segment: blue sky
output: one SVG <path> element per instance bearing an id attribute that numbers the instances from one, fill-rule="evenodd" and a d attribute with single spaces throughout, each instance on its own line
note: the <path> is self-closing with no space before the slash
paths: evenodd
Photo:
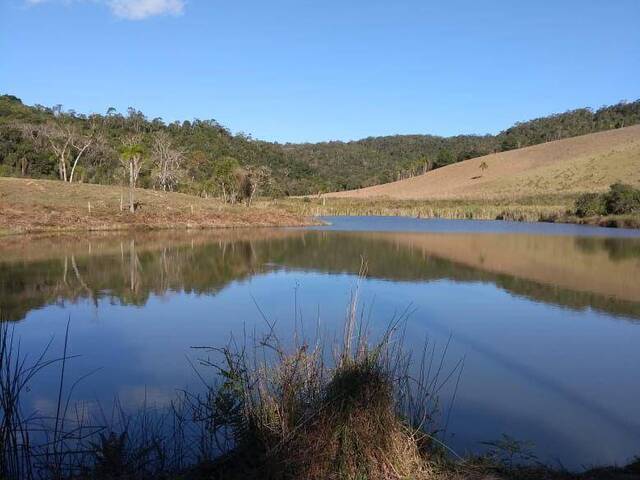
<path id="1" fill-rule="evenodd" d="M 163 120 L 214 118 L 235 131 L 243 131 L 261 139 L 293 142 L 338 139 L 346 140 L 378 135 L 416 133 L 451 135 L 462 133 L 495 133 L 515 122 L 583 106 L 594 107 L 640 97 L 640 1 L 636 0 L 465 0 L 430 1 L 426 0 L 275 0 L 0 0 L 0 92 L 15 94 L 29 104 L 60 105 L 82 112 L 104 112 L 111 105 L 124 112 L 130 105 Z"/>

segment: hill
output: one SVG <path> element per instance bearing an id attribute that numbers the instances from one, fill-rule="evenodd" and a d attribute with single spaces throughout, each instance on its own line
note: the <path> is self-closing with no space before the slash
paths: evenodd
<path id="1" fill-rule="evenodd" d="M 640 126 L 632 126 L 619 129 L 585 135 L 470 159 L 440 168 L 412 178 L 366 188 L 330 193 L 327 197 L 358 198 L 362 199 L 380 197 L 402 200 L 439 200 L 480 199 L 485 200 L 514 199 L 542 195 L 562 195 L 602 191 L 618 180 L 634 185 L 640 185 Z"/>
<path id="2" fill-rule="evenodd" d="M 150 188 L 154 187 L 203 196 L 226 196 L 233 185 L 234 171 L 242 170 L 260 178 L 258 194 L 279 197 L 356 189 L 408 178 L 455 163 L 490 154 L 601 131 L 615 129 L 640 123 L 640 100 L 620 103 L 595 110 L 583 108 L 515 124 L 496 135 L 460 135 L 449 137 L 422 134 L 373 137 L 347 142 L 339 141 L 299 144 L 282 144 L 257 140 L 246 134 L 234 134 L 214 119 L 165 123 L 161 118 L 150 119 L 132 107 L 124 114 L 111 109 L 103 114 L 83 114 L 57 106 L 25 105 L 18 97 L 0 94 L 0 176 L 16 176 L 67 180 L 76 158 L 80 157 L 72 179 L 88 183 L 119 185 L 123 179 L 121 156 L 124 143 L 136 143 L 147 153 L 139 173 L 138 186 Z"/>
<path id="3" fill-rule="evenodd" d="M 173 192 L 161 192 L 137 188 L 136 194 L 138 209 L 134 215 L 125 208 L 121 210 L 122 197 L 126 198 L 122 187 L 60 182 L 60 181 L 7 178 L 0 178 L 0 234 L 57 231 L 190 228 L 246 227 L 308 225 L 311 221 L 303 217 L 269 205 L 265 202 L 258 202 L 249 207 L 238 205 L 229 205 L 215 199 L 209 199 Z"/>

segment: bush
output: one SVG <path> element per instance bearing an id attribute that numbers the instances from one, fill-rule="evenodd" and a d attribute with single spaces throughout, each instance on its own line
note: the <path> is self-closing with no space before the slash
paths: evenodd
<path id="1" fill-rule="evenodd" d="M 616 183 L 612 185 L 611 184 L 609 192 L 605 196 L 606 213 L 615 215 L 640 212 L 640 190 L 632 187 L 632 186 L 620 183 Z"/>
<path id="2" fill-rule="evenodd" d="M 606 214 L 606 207 L 603 194 L 587 193 L 579 196 L 575 203 L 575 214 L 579 217 L 584 217 L 602 215 Z"/>
<path id="3" fill-rule="evenodd" d="M 15 169 L 9 165 L 4 164 L 0 164 L 0 177 L 4 177 L 15 176 L 16 174 Z"/>
<path id="4" fill-rule="evenodd" d="M 628 185 L 620 183 L 611 184 L 609 191 L 603 194 L 591 193 L 581 194 L 575 202 L 575 214 L 579 217 L 586 217 L 604 215 L 619 215 L 636 213 L 640 213 L 640 190 Z"/>

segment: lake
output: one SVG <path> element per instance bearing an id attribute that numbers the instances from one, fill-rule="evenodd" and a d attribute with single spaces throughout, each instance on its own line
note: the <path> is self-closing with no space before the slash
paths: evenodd
<path id="1" fill-rule="evenodd" d="M 202 354 L 193 346 L 222 346 L 230 337 L 267 329 L 263 314 L 285 337 L 297 325 L 308 332 L 320 331 L 329 338 L 338 335 L 363 262 L 368 271 L 359 288 L 360 306 L 374 335 L 383 331 L 393 317 L 406 312 L 405 347 L 420 353 L 426 339 L 444 359 L 446 369 L 465 359 L 459 382 L 450 381 L 440 393 L 442 440 L 460 454 L 484 451 L 482 442 L 498 440 L 504 434 L 526 443 L 542 461 L 574 468 L 598 464 L 624 463 L 640 452 L 640 231 L 606 229 L 567 225 L 365 217 L 326 218 L 330 225 L 305 229 L 278 229 L 129 233 L 105 233 L 3 238 L 0 242 L 0 317 L 13 325 L 22 350 L 34 358 L 52 340 L 50 354 L 61 354 L 68 320 L 70 329 L 68 353 L 77 357 L 68 362 L 66 376 L 71 381 L 93 372 L 74 388 L 73 400 L 107 406 L 116 396 L 127 409 L 146 404 L 168 405 L 179 389 L 198 389 L 199 381 L 192 366 Z M 57 369 L 34 380 L 26 397 L 30 408 L 49 413 L 55 408 L 59 375 Z"/>

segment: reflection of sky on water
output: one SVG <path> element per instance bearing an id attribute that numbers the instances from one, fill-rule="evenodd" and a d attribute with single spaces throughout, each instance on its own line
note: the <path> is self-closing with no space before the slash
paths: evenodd
<path id="1" fill-rule="evenodd" d="M 560 459 L 566 465 L 623 462 L 636 454 L 640 439 L 637 367 L 640 363 L 640 329 L 635 323 L 614 321 L 608 315 L 590 310 L 569 310 L 513 295 L 489 283 L 437 280 L 426 283 L 369 279 L 362 283 L 362 300 L 367 307 L 372 306 L 373 331 L 382 329 L 393 316 L 412 304 L 415 310 L 407 322 L 407 345 L 418 351 L 427 335 L 441 347 L 453 336 L 447 359 L 451 365 L 466 355 L 466 365 L 449 426 L 449 444 L 460 450 L 477 450 L 479 441 L 497 439 L 503 432 L 538 445 L 537 453 L 546 460 Z M 97 307 L 85 300 L 73 305 L 51 306 L 33 311 L 16 327 L 25 351 L 36 352 L 55 334 L 54 348 L 60 350 L 67 317 L 72 319 L 70 353 L 82 357 L 69 363 L 68 378 L 75 378 L 95 368 L 102 368 L 77 388 L 76 399 L 108 401 L 117 393 L 123 403 L 168 402 L 179 388 L 198 388 L 198 382 L 186 357 L 196 359 L 203 353 L 190 350 L 190 346 L 219 345 L 228 341 L 230 331 L 237 335 L 265 327 L 253 299 L 283 334 L 290 334 L 295 295 L 304 326 L 315 330 L 317 319 L 330 338 L 342 322 L 355 280 L 353 275 L 281 270 L 230 283 L 215 296 L 175 292 L 162 296 L 152 295 L 143 308 L 112 304 L 106 299 L 100 300 Z M 57 386 L 57 373 L 50 371 L 31 387 L 30 398 L 42 408 Z M 448 405 L 449 388 L 443 395 L 444 405 Z"/>
<path id="2" fill-rule="evenodd" d="M 439 219 L 417 219 L 409 217 L 376 216 L 357 216 L 341 217 L 320 217 L 328 224 L 308 229 L 351 231 L 423 232 L 456 233 L 519 233 L 541 235 L 558 235 L 624 238 L 640 238 L 640 229 L 629 229 L 607 228 L 573 224 L 536 223 L 495 220 L 461 220 Z"/>

